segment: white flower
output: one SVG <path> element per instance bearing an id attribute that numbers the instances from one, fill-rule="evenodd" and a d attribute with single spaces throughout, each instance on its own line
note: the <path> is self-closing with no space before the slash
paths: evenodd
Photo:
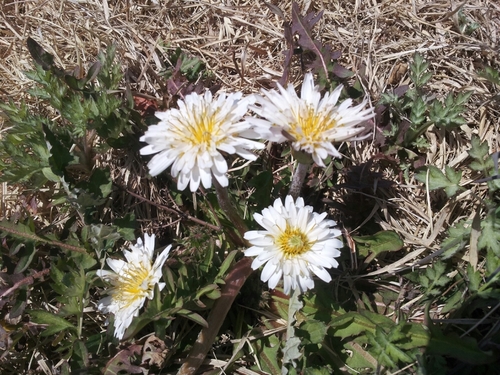
<path id="1" fill-rule="evenodd" d="M 292 196 L 287 196 L 284 207 L 280 198 L 274 201 L 274 205 L 263 210 L 261 214 L 254 214 L 254 218 L 265 230 L 252 231 L 246 232 L 244 236 L 253 246 L 245 250 L 245 256 L 256 256 L 252 263 L 252 267 L 254 270 L 265 264 L 261 274 L 261 280 L 268 283 L 270 288 L 275 288 L 280 279 L 284 278 L 284 290 L 287 294 L 292 290 L 299 288 L 301 292 L 314 287 L 313 273 L 325 282 L 331 281 L 331 276 L 325 268 L 338 267 L 338 263 L 334 258 L 340 256 L 339 248 L 343 246 L 342 242 L 335 237 L 341 236 L 341 231 L 332 227 L 336 225 L 335 221 L 325 219 L 326 213 L 320 214 L 313 212 L 312 206 L 304 206 L 304 200 L 299 197 L 294 204 Z"/>
<path id="2" fill-rule="evenodd" d="M 171 173 L 174 178 L 178 176 L 178 190 L 184 190 L 189 183 L 191 192 L 196 192 L 201 182 L 205 188 L 210 188 L 212 184 L 212 174 L 223 187 L 228 186 L 228 179 L 226 175 L 228 168 L 227 162 L 221 153 L 236 154 L 248 160 L 255 160 L 256 156 L 248 150 L 260 149 L 265 148 L 264 144 L 246 138 L 261 138 L 260 125 L 253 126 L 245 121 L 240 121 L 247 111 L 248 107 L 253 101 L 253 96 L 242 99 L 242 92 L 227 94 L 221 93 L 215 101 L 210 91 L 206 91 L 204 95 L 193 93 L 186 96 L 184 101 L 179 101 L 179 109 L 171 109 L 165 112 L 157 112 L 156 116 L 161 120 L 158 124 L 150 126 L 140 140 L 149 144 L 140 150 L 141 155 L 156 154 L 148 164 L 151 176 L 156 176 L 172 165 Z"/>
<path id="3" fill-rule="evenodd" d="M 358 140 L 363 138 L 355 138 L 366 128 L 357 126 L 375 116 L 372 108 L 363 109 L 367 103 L 367 98 L 360 104 L 353 107 L 351 99 L 347 99 L 337 106 L 338 100 L 342 90 L 342 86 L 337 87 L 333 92 L 325 94 L 322 99 L 318 86 L 314 86 L 313 75 L 307 72 L 301 90 L 301 98 L 297 96 L 293 85 L 289 85 L 287 89 L 278 84 L 279 92 L 275 90 L 262 90 L 263 96 L 256 96 L 256 102 L 259 106 L 253 105 L 249 108 L 264 119 L 255 118 L 246 120 L 255 125 L 263 126 L 267 123 L 271 128 L 272 135 L 269 140 L 276 142 L 292 141 L 292 147 L 297 151 L 303 151 L 310 154 L 316 164 L 324 167 L 323 159 L 330 155 L 340 159 L 341 155 L 332 143 L 337 143 L 348 140 Z"/>
<path id="4" fill-rule="evenodd" d="M 113 271 L 101 270 L 97 270 L 97 275 L 111 284 L 111 288 L 107 292 L 108 296 L 100 300 L 98 306 L 99 310 L 105 313 L 113 313 L 115 317 L 114 324 L 115 330 L 114 334 L 118 339 L 122 338 L 126 330 L 131 323 L 134 316 L 138 316 L 139 311 L 147 298 L 152 300 L 156 283 L 161 291 L 164 287 L 166 283 L 158 283 L 162 275 L 162 267 L 166 260 L 171 249 L 171 245 L 166 248 L 162 253 L 158 255 L 153 265 L 152 260 L 155 244 L 155 235 L 149 236 L 145 233 L 144 244 L 141 238 L 137 238 L 137 245 L 130 245 L 130 251 L 124 250 L 123 252 L 127 262 L 123 260 L 107 258 L 107 263 Z"/>

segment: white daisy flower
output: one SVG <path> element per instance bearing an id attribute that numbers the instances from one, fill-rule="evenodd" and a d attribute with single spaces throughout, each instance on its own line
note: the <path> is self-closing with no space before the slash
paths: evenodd
<path id="1" fill-rule="evenodd" d="M 116 259 L 107 258 L 107 263 L 113 271 L 103 270 L 98 270 L 97 275 L 111 284 L 111 288 L 107 292 L 108 296 L 100 300 L 98 304 L 99 310 L 104 313 L 113 313 L 115 317 L 114 324 L 115 330 L 114 334 L 118 339 L 122 338 L 126 330 L 132 322 L 134 316 L 138 316 L 140 308 L 143 306 L 146 298 L 153 299 L 155 286 L 157 283 L 161 291 L 165 287 L 165 283 L 159 281 L 162 276 L 162 267 L 166 260 L 171 249 L 171 245 L 166 248 L 162 253 L 158 255 L 153 265 L 152 260 L 155 244 L 155 235 L 150 236 L 145 233 L 144 244 L 141 238 L 137 238 L 137 245 L 130 245 L 130 251 L 124 250 L 123 252 L 127 261 Z"/>
<path id="2" fill-rule="evenodd" d="M 156 154 L 148 164 L 151 176 L 155 176 L 171 166 L 171 173 L 174 178 L 178 177 L 178 189 L 183 190 L 189 185 L 192 192 L 196 191 L 201 183 L 206 188 L 210 188 L 212 184 L 212 174 L 223 188 L 228 185 L 228 179 L 226 175 L 228 168 L 227 162 L 221 152 L 238 155 L 248 160 L 254 161 L 257 157 L 249 150 L 262 149 L 266 146 L 260 142 L 254 141 L 247 138 L 259 139 L 262 135 L 258 125 L 253 126 L 245 121 L 240 121 L 247 112 L 248 106 L 254 101 L 253 96 L 242 99 L 242 93 L 220 94 L 217 99 L 213 99 L 211 92 L 207 90 L 204 95 L 193 93 L 186 96 L 184 101 L 179 101 L 179 109 L 171 109 L 165 112 L 156 112 L 156 116 L 161 120 L 158 124 L 150 126 L 140 140 L 149 144 L 140 150 L 141 155 Z"/>
<path id="3" fill-rule="evenodd" d="M 293 149 L 297 151 L 303 151 L 311 155 L 315 163 L 323 167 L 325 166 L 323 160 L 329 155 L 339 158 L 342 156 L 332 144 L 348 140 L 359 140 L 365 137 L 355 138 L 366 129 L 357 125 L 374 117 L 373 108 L 364 108 L 367 103 L 367 99 L 357 106 L 352 107 L 352 100 L 348 99 L 337 105 L 338 100 L 342 90 L 342 86 L 337 87 L 333 92 L 325 94 L 322 99 L 318 88 L 314 83 L 312 73 L 306 73 L 301 90 L 301 98 L 297 96 L 293 85 L 289 85 L 286 89 L 278 84 L 279 92 L 275 90 L 262 90 L 262 96 L 256 96 L 256 102 L 259 106 L 253 105 L 249 108 L 264 119 L 255 118 L 246 120 L 256 125 L 262 126 L 269 125 L 273 135 L 268 139 L 275 142 L 283 142 L 291 139 Z"/>
<path id="4" fill-rule="evenodd" d="M 274 205 L 263 210 L 262 214 L 254 213 L 254 218 L 265 230 L 252 231 L 246 232 L 244 236 L 253 246 L 244 251 L 245 256 L 256 256 L 252 263 L 252 267 L 254 270 L 265 264 L 261 274 L 261 281 L 268 282 L 270 289 L 274 289 L 283 276 L 284 283 L 284 292 L 288 294 L 293 290 L 299 288 L 301 292 L 314 287 L 313 273 L 325 282 L 331 281 L 331 276 L 325 268 L 339 267 L 335 258 L 341 255 L 339 250 L 343 245 L 338 238 L 341 234 L 341 230 L 333 228 L 337 223 L 331 220 L 325 220 L 327 213 L 320 214 L 313 212 L 313 207 L 304 205 L 304 201 L 300 196 L 295 203 L 291 196 L 287 196 L 284 207 L 280 198 L 274 201 Z"/>

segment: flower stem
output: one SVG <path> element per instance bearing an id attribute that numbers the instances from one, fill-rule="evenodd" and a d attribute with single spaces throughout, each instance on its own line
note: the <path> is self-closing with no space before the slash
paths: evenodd
<path id="1" fill-rule="evenodd" d="M 296 319 L 295 317 L 297 312 L 303 307 L 303 303 L 299 300 L 300 292 L 301 294 L 299 287 L 293 291 L 292 295 L 289 300 L 288 312 L 287 325 L 287 338 L 285 346 L 283 349 L 282 375 L 286 375 L 288 372 L 286 365 L 291 363 L 295 367 L 295 360 L 300 358 L 302 354 L 300 353 L 299 348 L 301 341 L 298 337 L 295 336 L 295 331 L 294 327 Z"/>
<path id="2" fill-rule="evenodd" d="M 289 193 L 295 200 L 299 197 L 306 175 L 309 169 L 310 164 L 298 162 L 292 180 L 290 188 Z"/>

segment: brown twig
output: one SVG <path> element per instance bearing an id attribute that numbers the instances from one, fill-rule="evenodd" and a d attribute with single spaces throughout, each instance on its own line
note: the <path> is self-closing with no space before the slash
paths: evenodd
<path id="1" fill-rule="evenodd" d="M 0 293 L 0 298 L 3 298 L 10 294 L 20 287 L 24 285 L 26 285 L 33 284 L 35 279 L 40 278 L 49 273 L 51 268 L 47 268 L 32 275 L 26 277 L 22 279 L 17 282 L 11 287 L 4 291 Z"/>

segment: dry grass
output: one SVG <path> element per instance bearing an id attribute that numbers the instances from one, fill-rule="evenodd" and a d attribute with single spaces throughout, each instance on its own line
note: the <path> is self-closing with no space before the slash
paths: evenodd
<path id="1" fill-rule="evenodd" d="M 498 91 L 475 73 L 487 65 L 500 69 L 500 5 L 488 0 L 464 1 L 432 0 L 367 0 L 309 1 L 301 1 L 302 9 L 307 8 L 311 11 L 325 10 L 324 15 L 314 30 L 322 41 L 343 52 L 342 63 L 360 76 L 365 89 L 374 104 L 383 92 L 409 82 L 407 68 L 415 51 L 420 51 L 430 63 L 434 74 L 430 87 L 439 98 L 453 91 L 472 91 L 466 123 L 458 131 L 447 133 L 432 128 L 425 134 L 431 145 L 424 162 L 443 168 L 447 165 L 464 171 L 463 186 L 467 189 L 456 199 L 437 204 L 439 197 L 425 190 L 413 177 L 397 189 L 379 194 L 375 192 L 377 207 L 368 209 L 383 229 L 395 230 L 404 239 L 407 253 L 388 264 L 380 263 L 381 268 L 371 274 L 380 274 L 407 265 L 437 250 L 444 231 L 459 218 L 473 217 L 476 197 L 486 195 L 484 186 L 469 184 L 475 177 L 467 167 L 471 136 L 476 135 L 488 142 L 491 152 L 498 151 L 499 101 L 489 101 Z M 281 77 L 283 52 L 287 48 L 283 35 L 283 19 L 262 1 L 246 0 L 211 1 L 195 0 L 107 0 L 67 1 L 41 0 L 2 0 L 0 11 L 0 88 L 2 100 L 25 101 L 35 110 L 44 111 L 36 100 L 26 95 L 26 89 L 32 84 L 22 73 L 32 67 L 25 40 L 30 36 L 56 57 L 56 63 L 68 71 L 77 66 L 88 67 L 98 52 L 112 42 L 118 45 L 119 62 L 133 74 L 133 90 L 156 98 L 162 104 L 165 93 L 158 75 L 163 68 L 162 63 L 176 47 L 202 59 L 224 89 L 255 92 Z M 122 173 L 132 165 L 125 159 L 115 165 L 115 173 L 131 191 L 138 191 L 159 204 L 173 204 L 146 178 L 145 170 L 135 170 L 126 175 Z M 350 146 L 352 164 L 368 162 L 379 150 L 369 142 Z M 6 209 L 14 204 L 20 193 L 17 187 L 4 185 L 2 193 L 2 217 Z M 469 36 L 460 32 L 459 8 L 467 19 L 480 27 Z M 288 18 L 291 12 L 291 1 L 272 1 Z M 295 62 L 291 79 L 299 85 L 302 75 L 300 64 Z M 138 216 L 149 226 L 154 218 L 150 212 L 141 212 Z M 401 179 L 390 170 L 385 170 L 386 179 L 402 183 Z M 128 198 L 122 197 L 124 205 L 134 203 Z M 176 225 L 174 216 L 164 225 Z"/>

